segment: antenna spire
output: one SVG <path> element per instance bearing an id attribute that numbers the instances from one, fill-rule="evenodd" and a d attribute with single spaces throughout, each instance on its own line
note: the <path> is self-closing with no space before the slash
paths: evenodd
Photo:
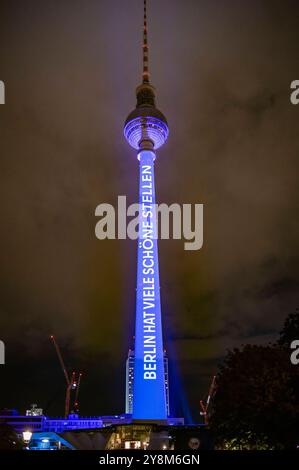
<path id="1" fill-rule="evenodd" d="M 143 36 L 143 67 L 142 82 L 145 83 L 149 83 L 149 78 L 148 57 L 148 48 L 147 27 L 147 2 L 148 1 L 144 0 L 144 15 Z"/>

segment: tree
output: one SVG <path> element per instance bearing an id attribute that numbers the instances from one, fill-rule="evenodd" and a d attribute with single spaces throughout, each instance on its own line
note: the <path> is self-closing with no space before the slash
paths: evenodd
<path id="1" fill-rule="evenodd" d="M 280 449 L 295 448 L 299 441 L 299 434 L 296 428 L 299 415 L 299 369 L 291 364 L 289 351 L 277 345 L 262 346 L 246 345 L 241 349 L 236 349 L 228 352 L 227 356 L 221 366 L 217 378 L 217 392 L 214 398 L 211 419 L 211 427 L 214 432 L 216 444 L 221 448 L 234 449 Z"/>
<path id="2" fill-rule="evenodd" d="M 296 312 L 289 314 L 285 321 L 282 331 L 280 332 L 280 336 L 278 342 L 279 345 L 283 347 L 290 348 L 290 344 L 291 344 L 293 340 L 299 340 L 299 311 L 297 308 Z"/>
<path id="3" fill-rule="evenodd" d="M 7 424 L 3 423 L 0 423 L 0 450 L 18 450 L 22 448 L 22 444 L 13 428 Z"/>

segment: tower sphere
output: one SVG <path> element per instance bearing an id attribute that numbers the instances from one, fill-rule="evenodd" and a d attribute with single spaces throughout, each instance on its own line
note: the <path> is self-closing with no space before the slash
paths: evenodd
<path id="1" fill-rule="evenodd" d="M 136 108 L 130 113 L 125 122 L 124 127 L 124 134 L 126 139 L 131 146 L 137 150 L 146 149 L 157 149 L 165 143 L 169 133 L 167 121 L 163 113 L 156 108 L 155 103 L 155 98 L 154 87 L 148 83 L 143 83 L 136 89 L 137 103 Z"/>

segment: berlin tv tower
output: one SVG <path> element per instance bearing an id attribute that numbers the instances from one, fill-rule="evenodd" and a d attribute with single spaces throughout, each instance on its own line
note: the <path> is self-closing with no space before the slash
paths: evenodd
<path id="1" fill-rule="evenodd" d="M 163 343 L 161 312 L 159 270 L 155 199 L 154 164 L 156 157 L 156 150 L 166 142 L 168 135 L 168 125 L 165 117 L 155 106 L 155 89 L 150 83 L 148 59 L 147 15 L 146 0 L 144 0 L 143 51 L 143 66 L 142 83 L 136 88 L 137 106 L 128 116 L 124 125 L 124 135 L 129 144 L 136 150 L 140 168 L 139 177 L 139 228 L 137 262 L 136 314 L 135 327 L 135 338 L 133 420 L 150 421 L 167 421 L 165 385 Z"/>

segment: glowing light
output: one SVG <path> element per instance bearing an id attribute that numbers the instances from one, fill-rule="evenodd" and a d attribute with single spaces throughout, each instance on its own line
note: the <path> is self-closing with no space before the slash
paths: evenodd
<path id="1" fill-rule="evenodd" d="M 156 232 L 155 194 L 154 171 L 154 152 L 144 150 L 139 153 L 140 163 L 140 177 L 139 202 L 143 209 L 139 215 L 138 263 L 137 268 L 136 311 L 135 335 L 134 384 L 133 419 L 167 420 L 164 365 L 164 354 L 162 334 L 159 274 L 158 253 Z"/>
<path id="2" fill-rule="evenodd" d="M 23 435 L 23 440 L 25 443 L 29 443 L 31 439 L 32 435 L 32 432 L 28 430 L 27 430 L 22 433 Z"/>
<path id="3" fill-rule="evenodd" d="M 168 135 L 168 127 L 166 123 L 159 119 L 151 116 L 139 116 L 127 122 L 124 128 L 124 134 L 129 144 L 135 149 L 139 150 L 140 146 L 140 142 L 143 140 L 148 140 L 152 142 L 155 150 L 163 145 L 167 139 Z"/>

